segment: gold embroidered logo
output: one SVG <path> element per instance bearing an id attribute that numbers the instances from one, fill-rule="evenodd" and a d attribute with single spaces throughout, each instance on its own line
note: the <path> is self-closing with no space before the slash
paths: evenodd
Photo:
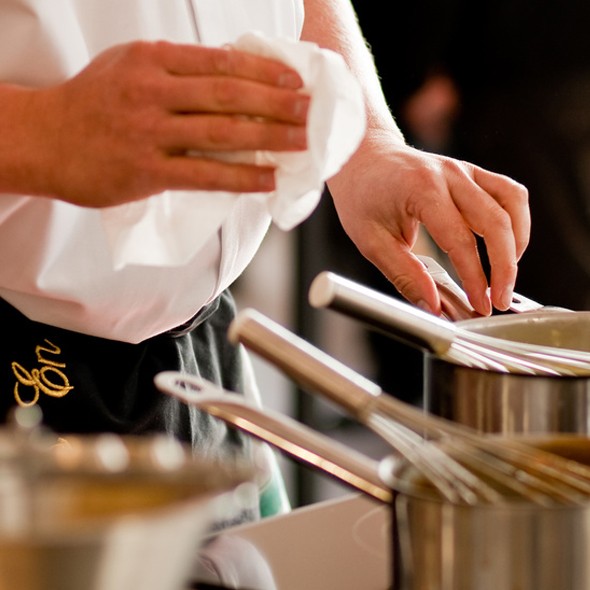
<path id="1" fill-rule="evenodd" d="M 61 355 L 61 349 L 45 338 L 46 346 L 40 345 L 36 347 L 35 352 L 40 367 L 28 370 L 16 362 L 12 362 L 12 370 L 17 381 L 14 387 L 14 396 L 17 403 L 23 407 L 28 407 L 37 403 L 41 393 L 57 398 L 65 397 L 73 388 L 64 372 L 66 364 L 52 359 L 49 355 Z M 21 386 L 32 389 L 32 397 L 28 400 L 21 397 Z"/>

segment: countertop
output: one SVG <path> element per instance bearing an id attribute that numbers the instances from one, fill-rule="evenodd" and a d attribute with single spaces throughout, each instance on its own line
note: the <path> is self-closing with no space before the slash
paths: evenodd
<path id="1" fill-rule="evenodd" d="M 269 518 L 256 523 L 235 527 L 223 533 L 248 540 L 265 556 L 273 572 L 278 590 L 386 590 L 391 586 L 390 525 L 390 508 L 362 495 L 352 494 L 342 498 L 322 502 L 294 510 L 290 514 Z"/>

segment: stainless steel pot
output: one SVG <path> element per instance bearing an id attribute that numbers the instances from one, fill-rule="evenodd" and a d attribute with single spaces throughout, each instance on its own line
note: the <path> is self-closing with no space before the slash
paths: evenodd
<path id="1" fill-rule="evenodd" d="M 0 428 L 0 590 L 128 590 L 132 588 L 155 590 L 180 590 L 185 585 L 201 544 L 214 520 L 231 516 L 235 507 L 234 490 L 249 480 L 251 472 L 239 466 L 231 468 L 194 459 L 182 446 L 162 437 L 70 436 L 60 439 L 41 430 L 6 427 Z"/>
<path id="2" fill-rule="evenodd" d="M 504 504 L 485 506 L 458 506 L 405 490 L 395 494 L 393 514 L 395 561 L 393 587 L 398 590 L 541 590 L 560 588 L 582 590 L 590 587 L 590 573 L 588 565 L 588 553 L 590 537 L 590 505 L 582 507 L 540 507 L 524 502 L 508 502 Z M 571 445 L 578 449 L 588 462 L 590 447 L 590 440 L 562 439 L 561 450 Z"/>
<path id="3" fill-rule="evenodd" d="M 498 588 L 513 590 L 548 590 L 556 587 L 582 590 L 590 587 L 590 571 L 587 565 L 587 551 L 590 540 L 590 499 L 581 506 L 549 507 L 509 498 L 504 503 L 464 505 L 443 500 L 423 487 L 409 464 L 396 458 L 392 468 L 382 462 L 381 473 L 393 492 L 393 577 L 395 590 L 494 590 Z M 280 340 L 270 339 L 267 330 L 245 330 L 252 316 L 245 309 L 234 321 L 229 333 L 230 340 L 239 341 L 275 364 L 308 390 L 328 394 L 329 399 L 342 399 L 340 395 L 347 387 L 352 395 L 360 389 L 370 391 L 374 390 L 362 376 L 348 370 L 331 370 L 338 363 L 314 347 L 284 330 L 273 330 L 274 335 L 285 334 Z M 581 444 L 587 461 L 590 440 L 583 437 Z M 572 447 L 566 443 L 561 449 Z"/>
<path id="4" fill-rule="evenodd" d="M 481 369 L 469 362 L 460 363 L 459 355 L 450 355 L 450 344 L 457 332 L 456 326 L 469 331 L 525 343 L 590 352 L 590 312 L 575 312 L 542 306 L 526 300 L 528 309 L 538 308 L 542 310 L 484 318 L 468 319 L 454 323 L 435 318 L 417 309 L 330 273 L 321 273 L 314 281 L 310 290 L 310 302 L 317 307 L 328 307 L 361 320 L 373 327 L 412 345 L 416 345 L 424 350 L 424 403 L 427 410 L 435 414 L 488 433 L 528 433 L 553 432 L 590 433 L 590 379 L 588 375 L 574 377 L 535 372 L 522 373 L 502 372 L 486 362 Z M 475 314 L 465 295 L 440 266 L 427 258 L 422 259 L 439 287 L 448 317 L 455 316 L 471 317 Z M 523 309 L 522 301 L 514 309 Z"/>
<path id="5" fill-rule="evenodd" d="M 428 411 L 488 433 L 541 433 L 545 432 L 590 433 L 590 377 L 564 377 L 506 374 L 460 366 L 426 353 L 424 360 L 424 403 Z M 528 343 L 590 351 L 590 312 L 551 311 L 521 313 L 457 321 L 460 326 L 476 332 Z"/>
<path id="6" fill-rule="evenodd" d="M 424 401 L 426 409 L 433 413 L 470 426 L 482 432 L 499 433 L 525 433 L 566 432 L 586 434 L 590 432 L 590 379 L 586 377 L 558 377 L 506 374 L 458 366 L 426 353 L 424 360 Z M 483 334 L 527 343 L 590 351 L 590 312 L 576 312 L 543 305 L 516 293 L 510 309 L 516 313 L 484 318 L 479 316 L 471 306 L 465 294 L 440 264 L 428 257 L 419 257 L 439 288 L 444 314 L 462 327 Z"/>
<path id="7" fill-rule="evenodd" d="M 247 406 L 242 397 L 211 387 L 208 383 L 178 374 L 162 374 L 158 382 L 160 389 L 192 403 L 235 426 L 265 441 L 298 460 L 391 506 L 392 589 L 397 590 L 550 590 L 565 588 L 572 590 L 588 590 L 590 586 L 590 568 L 587 557 L 590 544 L 590 498 L 587 505 L 547 507 L 507 498 L 505 503 L 493 505 L 461 505 L 442 500 L 423 481 L 412 466 L 397 456 L 387 457 L 378 464 L 368 458 L 360 462 L 357 452 L 284 416 Z M 590 438 L 573 435 L 528 439 L 533 444 L 590 464 Z"/>

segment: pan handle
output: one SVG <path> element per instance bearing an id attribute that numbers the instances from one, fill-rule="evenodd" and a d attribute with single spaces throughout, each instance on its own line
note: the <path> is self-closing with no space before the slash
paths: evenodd
<path id="1" fill-rule="evenodd" d="M 229 392 L 201 378 L 172 371 L 156 374 L 155 384 L 163 392 L 179 399 L 188 405 L 192 405 L 269 444 L 298 461 L 318 470 L 384 503 L 391 503 L 392 493 L 389 487 L 385 485 L 379 474 L 379 463 L 332 439 L 318 433 L 310 428 L 283 414 L 257 408 L 247 402 L 242 395 Z"/>

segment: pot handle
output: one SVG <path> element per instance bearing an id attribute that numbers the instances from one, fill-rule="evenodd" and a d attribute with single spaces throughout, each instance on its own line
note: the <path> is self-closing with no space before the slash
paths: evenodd
<path id="1" fill-rule="evenodd" d="M 188 405 L 192 405 L 267 443 L 293 458 L 330 476 L 384 503 L 392 503 L 392 492 L 383 482 L 379 474 L 379 463 L 328 437 L 320 434 L 286 415 L 266 409 L 262 410 L 248 403 L 242 395 L 229 392 L 202 378 L 173 371 L 157 373 L 154 381 L 157 387 L 163 392 L 179 399 Z"/>

